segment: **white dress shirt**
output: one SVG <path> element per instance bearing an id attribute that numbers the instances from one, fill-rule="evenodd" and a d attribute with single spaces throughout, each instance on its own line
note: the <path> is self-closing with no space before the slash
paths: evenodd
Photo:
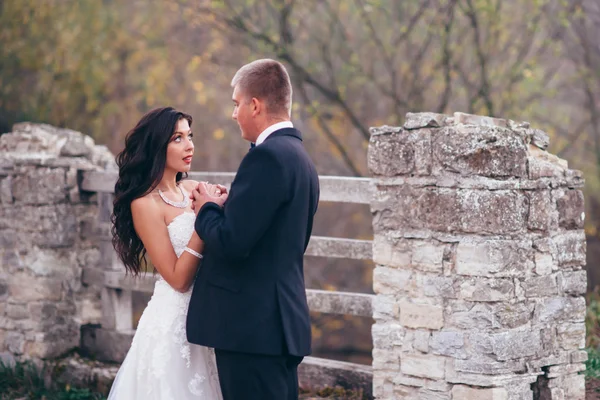
<path id="1" fill-rule="evenodd" d="M 293 128 L 293 125 L 291 121 L 285 121 L 277 123 L 276 123 L 268 127 L 263 131 L 261 133 L 258 137 L 255 144 L 257 146 L 264 142 L 264 140 L 274 132 L 281 129 L 286 128 Z"/>

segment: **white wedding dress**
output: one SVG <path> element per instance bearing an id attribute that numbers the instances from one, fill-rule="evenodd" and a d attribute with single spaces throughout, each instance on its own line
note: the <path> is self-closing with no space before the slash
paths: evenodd
<path id="1" fill-rule="evenodd" d="M 129 351 L 117 374 L 109 395 L 108 400 L 181 400 L 194 399 L 221 400 L 222 396 L 219 383 L 214 353 L 213 349 L 188 343 L 186 337 L 186 317 L 192 290 L 191 287 L 185 294 L 174 290 L 164 279 L 159 278 L 156 283 L 152 297 L 141 317 Z M 189 212 L 185 212 L 177 216 L 167 227 L 171 242 L 178 257 L 182 254 L 194 230 L 195 215 Z"/>

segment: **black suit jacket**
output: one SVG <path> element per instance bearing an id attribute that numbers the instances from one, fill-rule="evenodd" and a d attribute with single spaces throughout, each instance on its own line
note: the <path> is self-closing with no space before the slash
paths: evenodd
<path id="1" fill-rule="evenodd" d="M 195 225 L 196 231 L 205 244 L 201 266 L 193 290 L 187 318 L 187 337 L 189 342 L 223 350 L 257 354 L 306 356 L 311 352 L 311 330 L 303 273 L 303 255 L 309 241 L 319 198 L 319 185 L 317 171 L 303 146 L 300 132 L 292 128 L 284 128 L 273 133 L 260 145 L 255 147 L 244 157 L 231 187 L 228 199 L 223 209 L 214 203 L 206 203 L 199 212 Z"/>

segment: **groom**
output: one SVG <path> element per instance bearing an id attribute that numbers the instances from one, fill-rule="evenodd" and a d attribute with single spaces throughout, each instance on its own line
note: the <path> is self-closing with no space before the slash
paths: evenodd
<path id="1" fill-rule="evenodd" d="M 243 66 L 232 79 L 234 109 L 232 117 L 238 122 L 243 138 L 252 143 L 251 150 L 243 159 L 229 193 L 217 198 L 209 196 L 206 184 L 201 183 L 193 194 L 197 215 L 195 230 L 205 243 L 204 256 L 191 297 L 187 320 L 187 336 L 189 342 L 214 348 L 224 400 L 275 400 L 298 399 L 297 366 L 311 350 L 311 330 L 303 274 L 303 255 L 308 244 L 319 199 L 319 183 L 315 167 L 303 146 L 301 134 L 290 121 L 292 92 L 289 76 L 282 63 L 265 58 Z"/>

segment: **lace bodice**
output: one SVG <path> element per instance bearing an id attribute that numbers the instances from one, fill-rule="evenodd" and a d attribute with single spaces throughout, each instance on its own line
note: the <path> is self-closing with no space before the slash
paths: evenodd
<path id="1" fill-rule="evenodd" d="M 173 219 L 167 227 L 170 239 L 177 257 L 180 257 L 188 243 L 194 231 L 195 214 L 191 212 L 184 212 Z"/>

